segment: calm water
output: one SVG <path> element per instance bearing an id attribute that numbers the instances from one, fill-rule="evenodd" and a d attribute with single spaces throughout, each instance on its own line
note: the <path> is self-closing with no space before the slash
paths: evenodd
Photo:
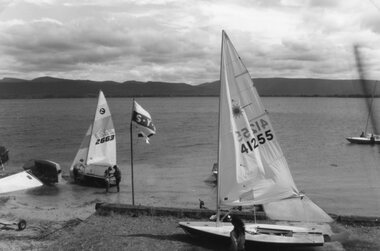
<path id="1" fill-rule="evenodd" d="M 364 100 L 352 98 L 263 98 L 263 102 L 269 113 L 275 130 L 298 188 L 306 193 L 311 199 L 328 212 L 346 215 L 350 214 L 376 216 L 380 216 L 380 189 L 379 148 L 375 146 L 355 145 L 346 142 L 345 136 L 358 136 L 364 128 L 367 114 Z M 150 112 L 158 131 L 149 145 L 137 139 L 134 140 L 135 204 L 198 208 L 198 198 L 203 199 L 209 208 L 215 208 L 215 190 L 203 181 L 209 176 L 213 164 L 216 160 L 218 105 L 218 98 L 142 98 L 136 100 Z M 7 165 L 7 172 L 15 172 L 21 170 L 23 163 L 32 158 L 40 158 L 49 159 L 59 163 L 66 174 L 87 129 L 93 118 L 97 99 L 47 99 L 45 100 L 0 100 L 0 144 L 6 146 L 10 151 L 10 161 Z M 131 203 L 130 154 L 130 139 L 129 130 L 132 102 L 129 98 L 109 98 L 108 102 L 112 113 L 117 134 L 118 162 L 122 169 L 123 176 L 121 193 L 104 194 L 104 189 L 85 187 L 63 182 L 57 186 L 14 193 L 9 201 L 3 205 L 2 213 L 13 208 L 28 209 L 44 214 L 48 210 L 61 210 L 60 215 L 72 216 L 72 213 L 90 207 L 93 212 L 93 202 L 100 201 Z M 375 114 L 380 112 L 380 99 L 375 104 Z"/>

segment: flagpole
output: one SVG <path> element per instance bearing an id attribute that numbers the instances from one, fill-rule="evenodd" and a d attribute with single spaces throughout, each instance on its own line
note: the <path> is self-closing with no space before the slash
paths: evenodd
<path id="1" fill-rule="evenodd" d="M 131 160 L 131 177 L 132 195 L 132 205 L 135 205 L 134 200 L 134 180 L 133 163 L 133 143 L 132 124 L 134 108 L 134 98 L 131 100 L 133 101 L 132 110 L 132 116 L 130 124 L 130 138 Z"/>

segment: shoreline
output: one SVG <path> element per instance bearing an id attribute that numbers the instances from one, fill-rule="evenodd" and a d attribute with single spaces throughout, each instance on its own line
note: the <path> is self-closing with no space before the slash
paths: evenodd
<path id="1" fill-rule="evenodd" d="M 143 215 L 158 216 L 165 216 L 186 217 L 196 219 L 208 219 L 211 215 L 216 213 L 216 210 L 207 209 L 187 208 L 160 207 L 137 205 L 134 206 L 129 204 L 111 203 L 96 203 L 95 208 L 96 212 L 100 215 L 104 215 L 116 213 L 119 214 L 125 214 L 131 216 L 139 216 Z M 344 215 L 328 214 L 333 218 L 334 222 L 351 225 L 372 226 L 380 226 L 380 217 L 368 216 Z M 251 212 L 247 212 L 234 210 L 231 213 L 239 216 L 240 218 L 253 221 L 254 217 Z M 259 220 L 269 220 L 263 211 L 256 211 L 256 218 Z"/>

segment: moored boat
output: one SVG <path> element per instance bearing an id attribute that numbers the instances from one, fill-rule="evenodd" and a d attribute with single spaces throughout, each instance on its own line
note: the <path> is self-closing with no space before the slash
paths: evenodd
<path id="1" fill-rule="evenodd" d="M 361 144 L 380 144 L 380 135 L 368 134 L 364 135 L 363 133 L 361 136 L 357 137 L 346 137 L 346 138 L 350 143 Z"/>

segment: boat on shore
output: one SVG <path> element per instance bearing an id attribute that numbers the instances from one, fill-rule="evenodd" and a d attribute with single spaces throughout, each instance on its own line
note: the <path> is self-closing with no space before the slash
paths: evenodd
<path id="1" fill-rule="evenodd" d="M 264 108 L 250 75 L 226 33 L 222 31 L 222 47 L 220 80 L 221 84 L 219 102 L 219 128 L 217 178 L 217 207 L 216 222 L 207 221 L 195 222 L 189 221 L 179 222 L 179 226 L 187 233 L 203 238 L 210 238 L 216 241 L 228 242 L 230 238 L 230 233 L 233 228 L 232 224 L 223 222 L 222 212 L 227 212 L 224 216 L 228 215 L 228 211 L 238 207 L 242 208 L 260 205 L 268 206 L 268 216 L 272 216 L 276 219 L 283 220 L 288 216 L 281 214 L 289 212 L 298 221 L 303 221 L 306 214 L 321 214 L 315 217 L 328 222 L 332 220 L 327 214 L 297 189 L 269 119 L 268 111 Z M 255 219 L 255 223 L 245 223 L 245 241 L 247 246 L 259 246 L 263 245 L 271 247 L 279 246 L 283 247 L 296 246 L 322 246 L 324 242 L 324 232 L 305 224 L 301 226 L 257 223 Z"/>
<path id="2" fill-rule="evenodd" d="M 39 159 L 32 159 L 28 161 L 23 165 L 23 169 L 34 175 L 37 178 L 43 183 L 47 185 L 51 185 L 59 182 L 61 178 L 62 172 L 60 165 L 57 163 L 49 160 Z"/>
<path id="3" fill-rule="evenodd" d="M 19 173 L 10 174 L 5 172 L 4 164 L 9 160 L 9 150 L 2 146 L 0 146 L 1 171 L 0 174 L 0 194 L 12 192 L 39 187 L 46 185 L 51 186 L 60 181 L 62 173 L 60 165 L 57 163 L 49 160 L 39 159 L 32 159 L 26 162 L 23 166 L 24 171 L 18 172 Z"/>
<path id="4" fill-rule="evenodd" d="M 116 156 L 116 134 L 109 107 L 102 91 L 99 91 L 98 102 L 93 122 L 89 127 L 78 151 L 74 159 L 70 168 L 70 175 L 74 182 L 92 186 L 105 186 L 108 182 L 111 184 L 115 184 L 115 179 L 113 176 L 107 181 L 105 176 L 105 172 L 109 167 L 113 167 L 117 163 Z"/>

